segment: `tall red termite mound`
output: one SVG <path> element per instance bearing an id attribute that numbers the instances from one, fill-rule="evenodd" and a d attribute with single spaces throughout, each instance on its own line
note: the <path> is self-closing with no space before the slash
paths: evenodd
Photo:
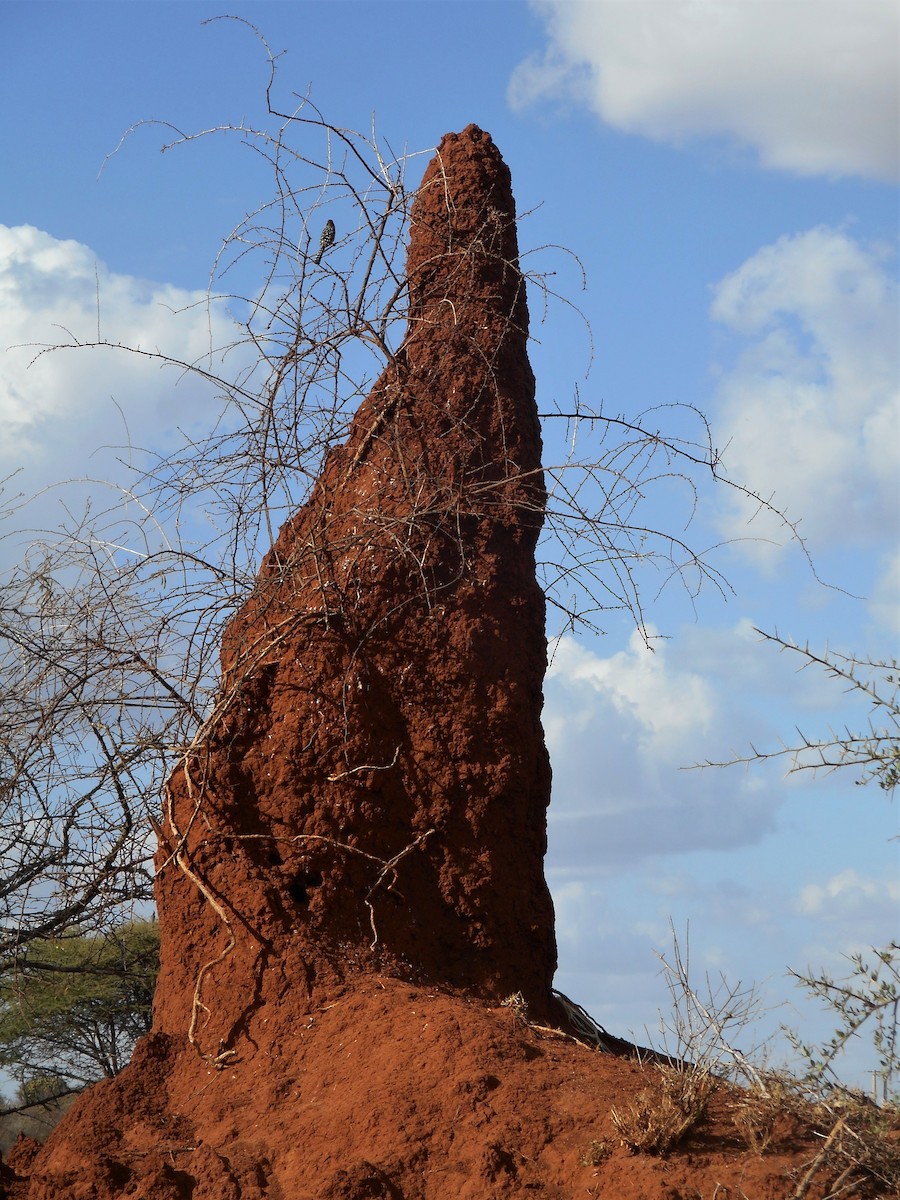
<path id="1" fill-rule="evenodd" d="M 639 1087 L 641 1067 L 594 1051 L 550 1030 L 555 949 L 552 906 L 543 875 L 550 773 L 540 721 L 545 653 L 543 597 L 535 579 L 534 553 L 545 499 L 533 378 L 526 354 L 527 314 L 509 173 L 487 133 L 473 126 L 442 140 L 413 206 L 408 264 L 409 324 L 405 342 L 357 413 L 348 442 L 328 456 L 308 503 L 286 524 L 263 564 L 256 588 L 225 634 L 219 699 L 202 732 L 169 783 L 157 857 L 162 960 L 153 1027 L 123 1074 L 86 1092 L 32 1163 L 24 1147 L 9 1194 L 36 1200 L 366 1200 L 483 1200 L 501 1194 L 568 1198 L 595 1186 L 590 1143 L 613 1132 L 608 1108 Z M 676 1196 L 697 1169 L 648 1160 L 638 1169 L 622 1148 L 603 1165 L 605 1197 Z"/>
<path id="2" fill-rule="evenodd" d="M 405 342 L 355 416 L 348 442 L 329 455 L 308 503 L 286 524 L 263 564 L 256 588 L 225 634 L 219 700 L 202 737 L 170 781 L 158 858 L 157 896 L 163 950 L 153 1033 L 217 1064 L 249 1061 L 287 1023 L 363 972 L 452 987 L 494 1002 L 520 992 L 537 1016 L 548 1016 L 556 958 L 552 906 L 543 873 L 550 775 L 540 720 L 545 653 L 543 596 L 535 578 L 534 552 L 544 506 L 540 432 L 526 347 L 528 320 L 509 172 L 489 136 L 474 126 L 443 139 L 413 205 L 408 259 L 409 317 Z"/>
<path id="3" fill-rule="evenodd" d="M 221 696 L 205 737 L 173 778 L 159 860 L 158 904 L 163 941 L 156 1028 L 178 1038 L 190 1027 L 204 1053 L 245 1053 L 286 988 L 298 1004 L 363 970 L 456 987 L 494 1001 L 520 990 L 537 1013 L 547 1014 L 555 959 L 552 906 L 543 875 L 550 774 L 540 721 L 545 654 L 543 597 L 535 579 L 534 554 L 544 499 L 539 428 L 526 349 L 527 315 L 508 170 L 487 134 L 472 127 L 443 141 L 411 209 L 408 337 L 353 420 L 349 441 L 329 456 L 309 501 L 283 529 L 263 564 L 257 587 L 224 636 Z"/>

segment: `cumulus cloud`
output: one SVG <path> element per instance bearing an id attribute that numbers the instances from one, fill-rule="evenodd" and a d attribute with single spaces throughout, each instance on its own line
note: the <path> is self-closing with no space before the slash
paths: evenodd
<path id="1" fill-rule="evenodd" d="M 83 472 L 86 458 L 100 440 L 160 445 L 176 424 L 189 425 L 193 416 L 201 415 L 210 392 L 125 352 L 74 350 L 38 355 L 38 345 L 101 339 L 150 351 L 160 350 L 183 362 L 201 362 L 210 354 L 211 346 L 228 342 L 232 327 L 226 316 L 208 307 L 205 294 L 110 272 L 88 247 L 71 240 L 60 240 L 32 226 L 0 227 L 0 476 L 26 463 L 47 480 Z"/>
<path id="2" fill-rule="evenodd" d="M 892 180 L 898 172 L 898 40 L 900 17 L 894 0 L 781 0 L 777 3 L 749 3 L 745 0 L 532 0 L 547 26 L 549 47 L 520 64 L 510 81 L 509 98 L 515 108 L 549 98 L 566 97 L 586 105 L 614 128 L 675 144 L 692 137 L 726 136 L 755 149 L 763 166 L 808 175 L 855 175 Z"/>
<path id="3" fill-rule="evenodd" d="M 733 477 L 745 483 L 801 524 L 801 532 L 816 550 L 835 546 L 896 544 L 900 506 L 900 396 L 896 282 L 889 273 L 887 252 L 855 241 L 845 230 L 821 227 L 781 239 L 759 251 L 715 287 L 711 315 L 744 343 L 736 362 L 720 380 L 715 437 L 725 450 L 725 465 Z M 763 511 L 747 524 L 758 508 L 752 501 L 738 500 L 722 518 L 728 536 L 763 538 L 744 547 L 763 564 L 776 562 L 787 539 L 777 520 Z"/>
<path id="4" fill-rule="evenodd" d="M 703 731 L 709 727 L 712 710 L 712 696 L 708 685 L 700 676 L 688 671 L 674 671 L 669 667 L 664 642 L 652 649 L 636 629 L 630 637 L 627 649 L 618 652 L 607 658 L 600 658 L 587 651 L 572 638 L 562 637 L 554 645 L 548 678 L 564 677 L 574 684 L 584 683 L 596 693 L 604 695 L 617 712 L 629 716 L 640 731 L 640 739 L 643 744 L 658 751 L 667 746 L 683 744 L 684 735 L 695 730 Z M 651 642 L 655 637 L 655 629 L 648 627 Z"/>
<path id="5" fill-rule="evenodd" d="M 749 620 L 742 617 L 729 627 L 689 626 L 651 652 L 635 633 L 625 649 L 603 654 L 598 643 L 586 644 L 567 635 L 551 642 L 552 663 L 545 682 L 544 726 L 553 769 L 548 868 L 556 881 L 611 879 L 654 861 L 660 877 L 659 860 L 702 852 L 733 852 L 785 836 L 781 818 L 793 804 L 794 820 L 808 820 L 807 803 L 821 803 L 837 789 L 841 806 L 851 781 L 804 772 L 785 778 L 794 756 L 777 756 L 797 726 L 813 736 L 835 727 L 859 728 L 866 721 L 857 696 L 847 694 L 844 685 L 817 672 L 797 670 L 798 661 L 762 643 Z M 702 762 L 733 763 L 753 756 L 754 748 L 777 757 L 746 768 L 684 770 Z M 677 878 L 668 867 L 665 878 Z"/>
<path id="6" fill-rule="evenodd" d="M 626 649 L 603 657 L 567 636 L 556 641 L 546 682 L 544 724 L 553 766 L 553 799 L 550 810 L 550 870 L 570 874 L 602 872 L 614 864 L 619 869 L 653 856 L 758 843 L 772 828 L 779 793 L 765 773 L 724 776 L 716 771 L 685 771 L 678 769 L 711 756 L 731 733 L 740 691 L 736 676 L 746 637 L 743 625 L 727 639 L 737 656 L 726 660 L 729 681 L 724 694 L 719 681 L 686 665 L 684 655 L 676 661 L 665 642 L 650 652 L 636 632 Z"/>
<path id="7" fill-rule="evenodd" d="M 876 912 L 882 919 L 881 923 L 890 926 L 891 919 L 896 916 L 897 906 L 900 901 L 900 882 L 895 878 L 884 879 L 866 878 L 853 869 L 847 869 L 832 876 L 823 883 L 808 883 L 801 888 L 796 900 L 796 910 L 803 915 L 831 922 L 849 922 L 861 915 L 873 921 Z"/>

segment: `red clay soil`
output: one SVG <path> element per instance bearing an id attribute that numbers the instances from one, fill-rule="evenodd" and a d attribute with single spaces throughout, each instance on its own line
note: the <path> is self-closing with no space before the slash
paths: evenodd
<path id="1" fill-rule="evenodd" d="M 625 1111 L 638 1093 L 654 1084 L 655 1070 L 528 1027 L 510 1009 L 385 977 L 361 977 L 320 1006 L 303 1011 L 288 1001 L 290 1025 L 277 1010 L 269 1021 L 281 1031 L 256 1052 L 218 1071 L 185 1055 L 175 1056 L 164 1034 L 142 1041 L 130 1070 L 116 1080 L 94 1086 L 77 1122 L 77 1138 L 61 1126 L 31 1170 L 31 1190 L 9 1195 L 74 1200 L 114 1197 L 154 1200 L 488 1200 L 492 1197 L 627 1200 L 788 1200 L 820 1147 L 787 1119 L 764 1154 L 751 1153 L 735 1129 L 736 1097 L 726 1089 L 714 1096 L 706 1119 L 685 1143 L 665 1156 L 631 1153 L 620 1144 L 610 1109 Z M 595 1166 L 599 1143 L 609 1146 L 610 1154 Z M 815 1185 L 807 1200 L 820 1200 L 828 1191 Z"/>
<path id="2" fill-rule="evenodd" d="M 534 553 L 544 501 L 540 433 L 526 348 L 528 320 L 508 170 L 487 133 L 473 126 L 442 140 L 413 205 L 408 266 L 410 319 L 406 341 L 358 411 L 347 443 L 329 454 L 308 503 L 286 524 L 261 568 L 258 585 L 223 638 L 221 690 L 214 711 L 170 782 L 163 812 L 156 885 L 162 945 L 153 1027 L 122 1074 L 85 1092 L 41 1149 L 22 1143 L 10 1154 L 0 1192 L 13 1200 L 480 1200 L 496 1196 L 785 1200 L 820 1145 L 787 1122 L 764 1155 L 751 1154 L 735 1134 L 733 1095 L 722 1088 L 689 1138 L 667 1155 L 631 1154 L 619 1140 L 610 1115 L 654 1082 L 655 1069 L 584 1045 L 550 1027 L 566 1025 L 551 989 L 556 957 L 552 906 L 543 873 L 550 777 L 540 718 L 546 657 L 543 597 L 535 579 Z M 814 1182 L 808 1200 L 827 1194 Z"/>

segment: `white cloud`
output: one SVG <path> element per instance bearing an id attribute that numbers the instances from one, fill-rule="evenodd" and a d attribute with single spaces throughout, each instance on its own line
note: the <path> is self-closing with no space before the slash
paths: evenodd
<path id="1" fill-rule="evenodd" d="M 712 696 L 706 681 L 694 673 L 670 669 L 667 661 L 665 644 L 659 641 L 655 649 L 650 649 L 636 629 L 630 637 L 628 648 L 603 659 L 584 649 L 570 637 L 561 637 L 551 650 L 552 663 L 547 677 L 564 676 L 571 682 L 586 684 L 595 691 L 604 695 L 617 711 L 632 718 L 641 729 L 641 741 L 658 752 L 674 744 L 681 744 L 685 734 L 696 730 L 703 731 L 709 727 L 712 711 Z M 655 639 L 655 631 L 648 626 L 649 638 Z"/>
<path id="2" fill-rule="evenodd" d="M 770 832 L 780 793 L 765 772 L 753 774 L 679 769 L 711 756 L 734 739 L 734 727 L 749 728 L 735 718 L 741 704 L 740 664 L 746 661 L 756 668 L 744 621 L 734 634 L 719 639 L 724 655 L 717 668 L 727 676 L 725 683 L 710 670 L 693 670 L 690 655 L 674 652 L 663 642 L 655 652 L 647 649 L 636 631 L 625 650 L 602 657 L 567 636 L 557 640 L 546 682 L 544 724 L 553 766 L 553 799 L 550 809 L 549 868 L 565 877 L 622 869 L 653 855 L 753 844 Z"/>
<path id="3" fill-rule="evenodd" d="M 798 728 L 813 737 L 828 736 L 830 728 L 865 728 L 866 706 L 839 681 L 812 670 L 798 670 L 799 660 L 763 643 L 745 617 L 726 628 L 688 626 L 653 654 L 635 634 L 626 649 L 605 654 L 566 635 L 551 645 L 554 655 L 545 683 L 544 726 L 553 769 L 548 868 L 554 880 L 610 879 L 650 861 L 699 852 L 731 852 L 768 843 L 776 849 L 791 841 L 810 816 L 809 805 L 841 824 L 855 775 L 799 773 L 785 778 L 794 758 L 777 752 L 803 737 Z M 842 851 L 856 853 L 856 842 L 879 821 L 867 812 L 841 838 Z M 745 764 L 729 768 L 685 769 L 706 762 Z M 774 758 L 745 765 L 756 749 Z"/>
<path id="4" fill-rule="evenodd" d="M 676 144 L 690 137 L 726 135 L 757 150 L 762 165 L 808 175 L 856 174 L 881 179 L 895 178 L 898 168 L 898 41 L 900 18 L 895 0 L 702 0 L 532 0 L 548 26 L 549 46 L 543 54 L 530 57 L 516 69 L 509 87 L 510 102 L 517 108 L 548 97 L 569 96 L 593 109 L 606 123 L 625 131 Z"/>
<path id="5" fill-rule="evenodd" d="M 713 318 L 747 340 L 736 364 L 721 380 L 715 434 L 729 473 L 802 523 L 800 529 L 815 550 L 834 546 L 896 544 L 900 506 L 900 365 L 898 361 L 897 284 L 888 272 L 886 252 L 860 244 L 842 230 L 820 227 L 767 245 L 716 286 L 711 311 Z M 748 528 L 746 523 L 758 507 L 751 501 L 737 500 L 722 520 L 728 536 L 771 539 L 744 547 L 762 563 L 774 563 L 787 537 L 771 514 L 761 513 Z"/>
<path id="6" fill-rule="evenodd" d="M 33 226 L 0 227 L 0 476 L 24 463 L 40 466 L 44 481 L 82 473 L 89 453 L 102 441 L 144 443 L 152 440 L 157 449 L 177 424 L 187 424 L 204 409 L 210 391 L 123 351 L 66 350 L 35 357 L 38 351 L 26 344 L 106 340 L 166 353 L 183 362 L 202 361 L 214 343 L 227 343 L 233 325 L 205 303 L 207 294 L 110 272 L 86 246 L 71 240 L 59 240 Z"/>
<path id="7" fill-rule="evenodd" d="M 880 910 L 889 925 L 891 912 L 896 917 L 898 904 L 900 900 L 900 882 L 895 878 L 883 879 L 865 878 L 853 869 L 848 869 L 831 876 L 824 884 L 810 883 L 800 889 L 796 903 L 797 911 L 806 916 L 832 921 L 858 920 L 860 915 L 871 919 L 875 910 Z"/>

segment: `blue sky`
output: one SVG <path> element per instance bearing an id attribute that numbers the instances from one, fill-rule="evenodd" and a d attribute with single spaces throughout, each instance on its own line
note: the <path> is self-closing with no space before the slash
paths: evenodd
<path id="1" fill-rule="evenodd" d="M 842 970 L 842 955 L 896 937 L 900 904 L 895 803 L 846 776 L 784 778 L 784 764 L 698 772 L 680 768 L 792 739 L 866 723 L 866 707 L 756 637 L 753 626 L 855 653 L 897 657 L 900 616 L 897 242 L 897 10 L 893 0 L 706 0 L 594 0 L 593 4 L 481 2 L 180 3 L 5 3 L 0 142 L 0 330 L 7 345 L 53 339 L 53 324 L 91 331 L 99 279 L 105 316 L 125 338 L 188 351 L 204 338 L 196 319 L 168 314 L 203 293 L 220 239 L 265 195 L 266 179 L 249 153 L 219 137 L 160 154 L 161 131 L 141 128 L 99 172 L 126 128 L 147 117 L 170 121 L 185 131 L 260 117 L 267 65 L 252 35 L 236 22 L 201 23 L 226 11 L 256 23 L 280 59 L 280 88 L 310 93 L 331 122 L 367 131 L 372 120 L 395 152 L 425 150 L 472 121 L 489 130 L 512 170 L 525 264 L 553 273 L 554 287 L 583 310 L 593 336 L 593 361 L 582 321 L 558 304 L 545 320 L 532 292 L 533 358 L 541 409 L 569 403 L 577 386 L 585 401 L 628 416 L 658 404 L 691 403 L 708 414 L 729 471 L 799 519 L 824 588 L 782 534 L 719 490 L 703 489 L 690 537 L 699 545 L 727 542 L 716 560 L 735 590 L 726 600 L 708 588 L 695 600 L 647 575 L 647 618 L 660 638 L 648 652 L 625 614 L 609 614 L 604 635 L 563 639 L 547 682 L 545 722 L 554 771 L 547 870 L 557 906 L 561 988 L 617 1034 L 642 1036 L 668 998 L 655 953 L 670 948 L 669 921 L 689 930 L 693 967 L 760 984 L 769 1006 L 797 1000 L 787 967 Z M 125 414 L 136 439 L 163 445 L 184 413 L 185 396 L 173 397 L 170 378 L 109 357 L 46 359 L 28 371 L 28 353 L 13 348 L 0 356 L 0 475 L 21 466 L 25 488 L 104 469 L 90 453 Z M 668 491 L 646 509 L 661 528 L 682 516 Z M 814 1022 L 783 1007 L 764 1020 Z M 585 268 L 587 288 L 571 259 L 553 245 L 573 250 Z M 560 453 L 559 437 L 547 429 L 547 456 Z"/>

